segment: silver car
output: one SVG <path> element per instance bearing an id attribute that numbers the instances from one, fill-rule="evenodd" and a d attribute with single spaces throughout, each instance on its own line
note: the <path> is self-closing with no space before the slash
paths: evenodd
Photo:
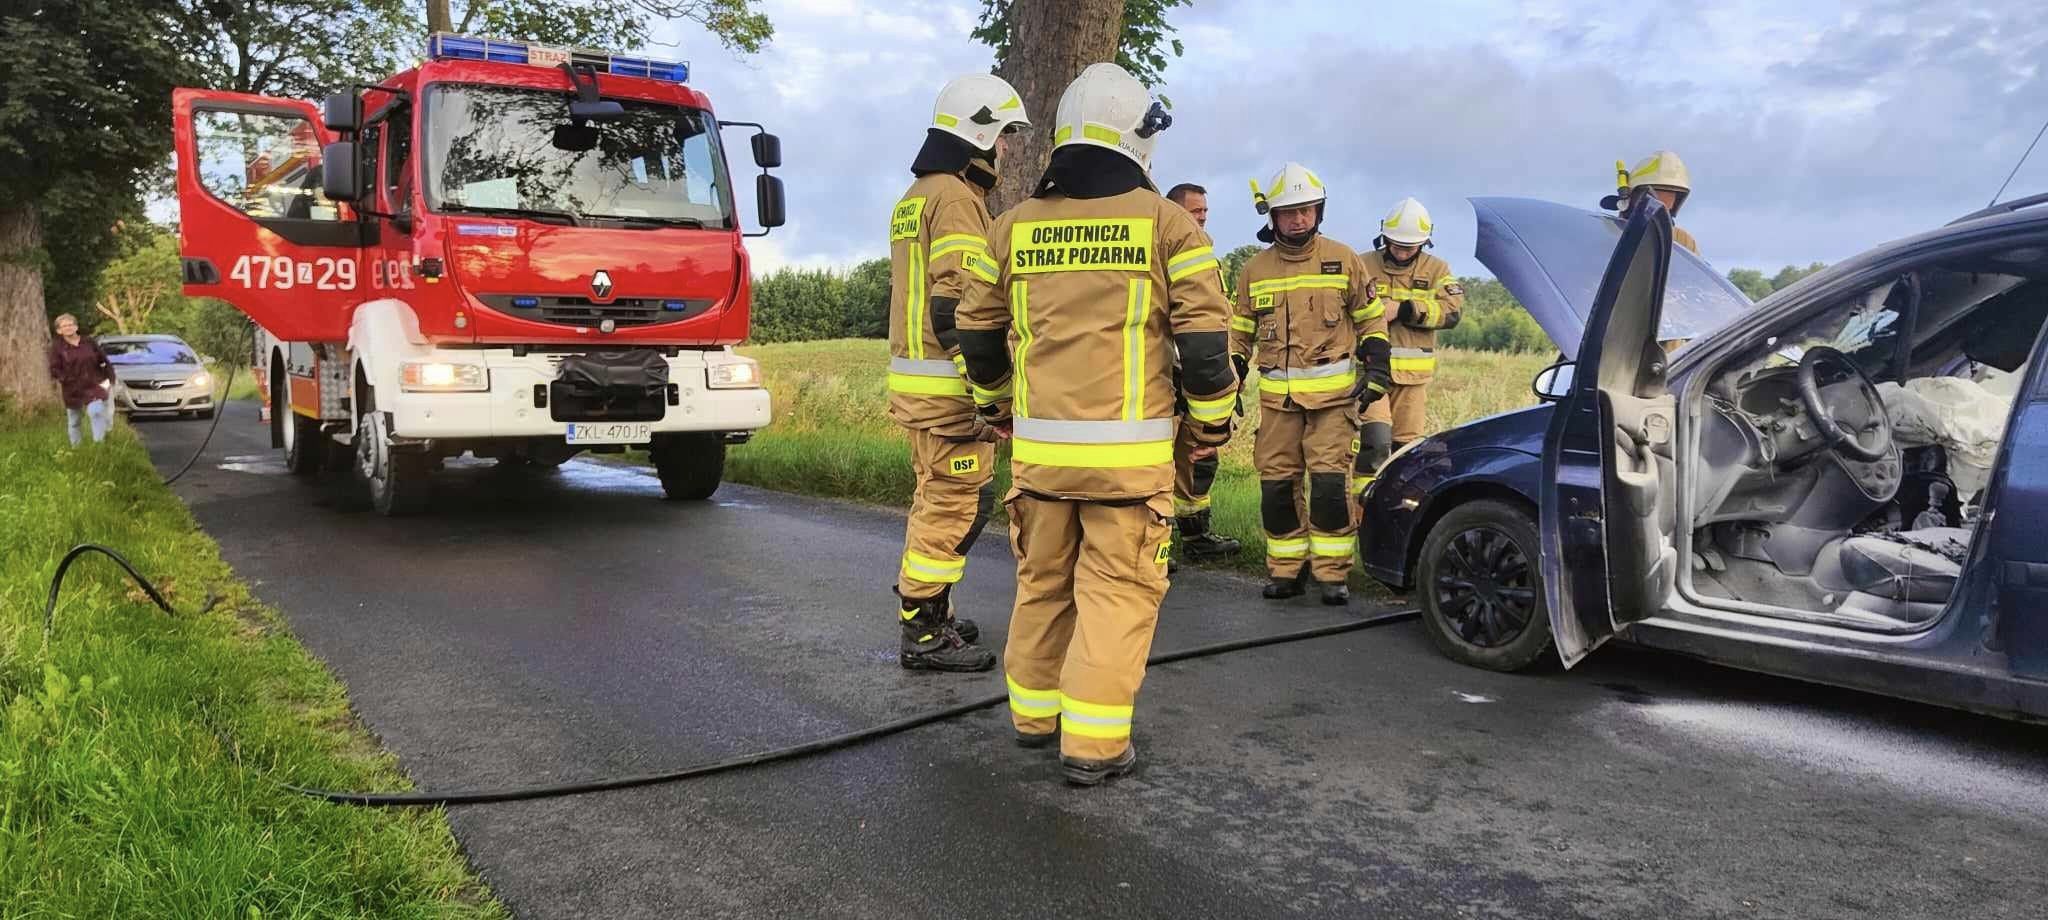
<path id="1" fill-rule="evenodd" d="M 151 334 L 107 336 L 98 340 L 114 368 L 113 405 L 116 411 L 134 414 L 176 414 L 210 418 L 216 409 L 213 379 L 194 349 L 175 335 Z"/>

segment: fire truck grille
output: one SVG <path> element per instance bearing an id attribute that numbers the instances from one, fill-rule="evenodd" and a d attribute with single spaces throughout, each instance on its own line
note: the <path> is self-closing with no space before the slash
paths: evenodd
<path id="1" fill-rule="evenodd" d="M 714 303 L 709 299 L 661 298 L 619 298 L 602 304 L 587 297 L 546 295 L 483 295 L 478 298 L 487 306 L 502 313 L 524 319 L 575 327 L 597 327 L 608 319 L 617 327 L 640 326 L 681 321 L 706 312 Z"/>

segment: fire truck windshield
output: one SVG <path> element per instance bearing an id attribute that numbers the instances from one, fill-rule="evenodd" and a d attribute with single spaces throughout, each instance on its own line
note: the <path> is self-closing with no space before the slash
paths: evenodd
<path id="1" fill-rule="evenodd" d="M 424 110 L 426 195 L 428 205 L 438 211 L 530 215 L 555 222 L 622 221 L 632 226 L 682 226 L 731 229 L 731 194 L 712 116 L 702 111 L 665 104 L 622 100 L 623 118 L 570 128 L 568 93 L 445 83 L 431 88 Z"/>

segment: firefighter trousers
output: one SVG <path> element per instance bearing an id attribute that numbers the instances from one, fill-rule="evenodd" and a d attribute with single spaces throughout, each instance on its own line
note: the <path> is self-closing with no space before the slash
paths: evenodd
<path id="1" fill-rule="evenodd" d="M 1348 578 L 1356 548 L 1356 517 L 1348 488 L 1359 431 L 1357 409 L 1349 404 L 1321 409 L 1262 409 L 1255 437 L 1254 461 L 1261 483 L 1261 507 L 1269 576 L 1282 579 L 1297 577 L 1307 564 L 1315 581 L 1342 582 Z"/>
<path id="2" fill-rule="evenodd" d="M 1013 491 L 1006 501 L 1018 569 L 1015 606 L 1008 630 L 1004 664 L 1014 726 L 1019 733 L 1043 735 L 1059 729 L 1062 756 L 1094 760 L 1117 758 L 1129 746 L 1134 702 L 1143 678 L 1161 602 L 1167 589 L 1171 502 L 1167 495 L 1116 503 L 1046 498 Z"/>
<path id="3" fill-rule="evenodd" d="M 1174 512 L 1177 516 L 1192 516 L 1209 509 L 1211 505 L 1210 493 L 1220 464 L 1220 458 L 1215 454 L 1199 460 L 1192 459 L 1192 452 L 1200 446 L 1194 439 L 1194 426 L 1185 423 L 1178 425 L 1173 454 L 1175 469 L 1174 485 L 1172 497 Z"/>
<path id="4" fill-rule="evenodd" d="M 1394 384 L 1386 395 L 1367 407 L 1364 417 L 1366 423 L 1378 422 L 1391 425 L 1394 445 L 1402 445 L 1421 438 L 1424 434 L 1426 400 L 1429 382 L 1414 384 Z"/>
<path id="5" fill-rule="evenodd" d="M 986 441 L 948 439 L 923 429 L 908 429 L 915 481 L 897 590 L 906 602 L 932 598 L 963 578 L 966 555 L 988 520 L 993 509 L 994 444 Z"/>

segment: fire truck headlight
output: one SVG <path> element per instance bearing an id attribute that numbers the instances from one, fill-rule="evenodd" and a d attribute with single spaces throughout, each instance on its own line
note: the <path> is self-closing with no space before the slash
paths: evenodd
<path id="1" fill-rule="evenodd" d="M 439 362 L 407 362 L 401 366 L 401 384 L 403 390 L 411 392 L 477 392 L 489 389 L 486 369 L 480 365 Z"/>
<path id="2" fill-rule="evenodd" d="M 757 362 L 749 358 L 738 358 L 728 363 L 713 364 L 707 367 L 709 389 L 729 389 L 756 388 L 761 386 L 762 376 Z"/>

